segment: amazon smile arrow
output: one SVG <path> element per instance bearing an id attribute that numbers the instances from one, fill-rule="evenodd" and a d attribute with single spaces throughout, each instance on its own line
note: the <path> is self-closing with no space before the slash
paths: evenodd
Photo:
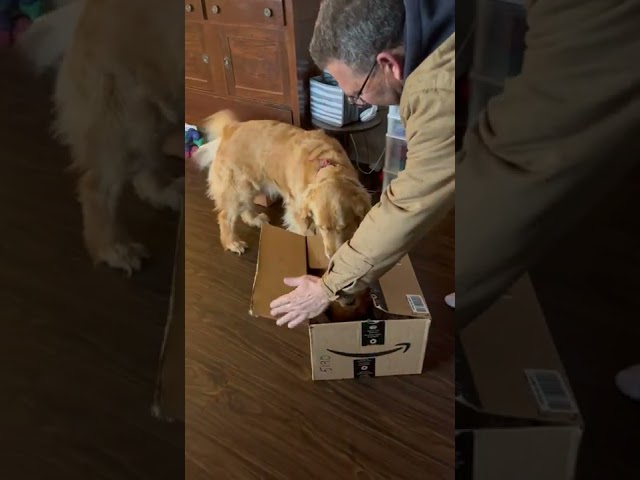
<path id="1" fill-rule="evenodd" d="M 386 355 L 392 354 L 399 351 L 403 350 L 402 353 L 406 353 L 409 349 L 411 345 L 410 343 L 400 343 L 396 344 L 396 348 L 384 351 L 368 353 L 352 353 L 344 352 L 328 349 L 328 351 L 337 355 L 353 358 L 369 358 L 380 357 Z"/>

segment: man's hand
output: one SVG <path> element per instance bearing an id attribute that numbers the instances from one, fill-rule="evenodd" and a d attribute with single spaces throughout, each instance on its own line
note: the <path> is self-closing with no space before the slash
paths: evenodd
<path id="1" fill-rule="evenodd" d="M 285 278 L 284 283 L 289 286 L 296 287 L 293 291 L 278 298 L 271 302 L 271 315 L 275 316 L 284 315 L 276 321 L 278 326 L 286 325 L 290 328 L 294 328 L 303 322 L 319 315 L 325 311 L 329 305 L 330 301 L 321 285 L 321 279 L 317 277 L 309 275 L 293 278 Z"/>

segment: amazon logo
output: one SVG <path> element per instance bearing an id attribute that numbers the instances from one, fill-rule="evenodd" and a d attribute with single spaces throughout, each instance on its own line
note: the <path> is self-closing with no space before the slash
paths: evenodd
<path id="1" fill-rule="evenodd" d="M 378 352 L 366 353 L 353 353 L 337 351 L 338 350 L 326 349 L 330 352 L 337 355 L 352 358 L 374 358 L 392 354 L 401 351 L 405 353 L 410 349 L 411 343 L 408 342 L 396 344 L 396 348 Z"/>

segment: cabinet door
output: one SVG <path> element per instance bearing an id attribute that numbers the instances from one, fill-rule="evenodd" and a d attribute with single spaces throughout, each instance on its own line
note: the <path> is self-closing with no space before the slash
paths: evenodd
<path id="1" fill-rule="evenodd" d="M 216 32 L 208 24 L 192 22 L 185 22 L 185 86 L 197 88 L 220 94 L 227 94 L 226 80 L 222 60 L 222 55 L 220 49 L 220 39 Z"/>
<path id="2" fill-rule="evenodd" d="M 224 26 L 219 28 L 227 88 L 230 95 L 242 98 L 261 101 L 279 105 L 288 105 L 290 101 L 290 86 L 288 57 L 284 30 L 258 29 L 247 27 L 236 27 Z"/>

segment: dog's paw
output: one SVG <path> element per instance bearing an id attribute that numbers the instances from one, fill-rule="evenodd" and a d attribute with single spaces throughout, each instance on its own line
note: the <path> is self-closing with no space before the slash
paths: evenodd
<path id="1" fill-rule="evenodd" d="M 263 225 L 264 224 L 269 224 L 270 220 L 267 214 L 263 213 L 261 213 L 256 216 L 255 221 L 259 227 Z"/>
<path id="2" fill-rule="evenodd" d="M 242 255 L 245 251 L 247 247 L 248 246 L 246 242 L 240 240 L 236 240 L 223 245 L 223 246 L 225 250 L 233 252 L 239 255 Z"/>
<path id="3" fill-rule="evenodd" d="M 98 263 L 103 263 L 110 267 L 124 271 L 129 276 L 140 270 L 143 260 L 149 257 L 148 252 L 144 246 L 138 243 L 132 242 L 119 242 L 103 248 L 98 251 L 94 259 Z"/>

